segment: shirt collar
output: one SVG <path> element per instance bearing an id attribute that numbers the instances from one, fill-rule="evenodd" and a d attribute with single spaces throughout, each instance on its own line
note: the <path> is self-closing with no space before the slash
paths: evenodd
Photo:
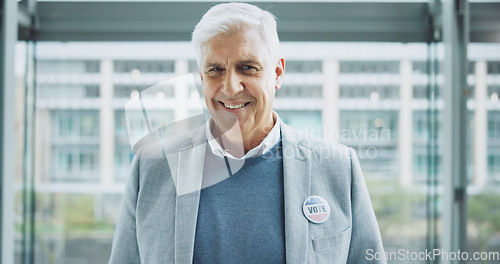
<path id="1" fill-rule="evenodd" d="M 206 125 L 206 137 L 211 149 L 213 154 L 222 157 L 226 157 L 231 159 L 240 160 L 256 157 L 266 153 L 274 147 L 279 140 L 281 132 L 280 127 L 280 119 L 277 113 L 274 110 L 272 113 L 275 120 L 275 123 L 272 129 L 260 144 L 246 153 L 242 158 L 237 158 L 235 157 L 224 149 L 221 146 L 218 142 L 213 136 L 211 132 L 211 125 L 212 119 L 210 118 Z"/>

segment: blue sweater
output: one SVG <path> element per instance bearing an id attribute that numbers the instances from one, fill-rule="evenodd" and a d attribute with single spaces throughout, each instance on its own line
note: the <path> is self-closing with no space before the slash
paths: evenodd
<path id="1" fill-rule="evenodd" d="M 283 167 L 281 147 L 281 140 L 272 149 L 261 156 L 246 159 L 242 168 L 233 175 L 226 179 L 201 190 L 195 241 L 193 263 L 285 263 L 284 207 Z"/>

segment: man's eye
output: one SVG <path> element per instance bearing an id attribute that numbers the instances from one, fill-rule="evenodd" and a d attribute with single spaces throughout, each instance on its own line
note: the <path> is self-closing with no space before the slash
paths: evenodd
<path id="1" fill-rule="evenodd" d="M 246 72 L 250 72 L 257 71 L 257 68 L 253 66 L 249 65 L 244 65 L 241 67 L 241 71 L 242 70 Z"/>
<path id="2" fill-rule="evenodd" d="M 217 75 L 223 72 L 224 70 L 224 69 L 217 67 L 213 68 L 212 68 L 207 71 L 207 74 L 210 75 Z"/>

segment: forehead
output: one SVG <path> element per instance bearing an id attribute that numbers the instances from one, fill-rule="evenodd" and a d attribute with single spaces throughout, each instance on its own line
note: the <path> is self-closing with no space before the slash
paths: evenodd
<path id="1" fill-rule="evenodd" d="M 209 64 L 217 62 L 220 63 L 224 62 L 246 60 L 255 61 L 263 63 L 269 58 L 269 54 L 267 45 L 260 31 L 256 29 L 249 29 L 228 35 L 219 35 L 209 40 L 202 48 L 202 65 Z"/>

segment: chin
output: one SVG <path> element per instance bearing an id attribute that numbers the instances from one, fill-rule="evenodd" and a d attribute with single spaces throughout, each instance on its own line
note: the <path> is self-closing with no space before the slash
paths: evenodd
<path id="1" fill-rule="evenodd" d="M 234 127 L 237 120 L 236 118 L 232 118 L 223 116 L 216 116 L 212 115 L 212 119 L 213 119 L 215 124 L 218 128 L 219 129 L 223 131 L 223 133 L 227 132 L 229 130 Z"/>

